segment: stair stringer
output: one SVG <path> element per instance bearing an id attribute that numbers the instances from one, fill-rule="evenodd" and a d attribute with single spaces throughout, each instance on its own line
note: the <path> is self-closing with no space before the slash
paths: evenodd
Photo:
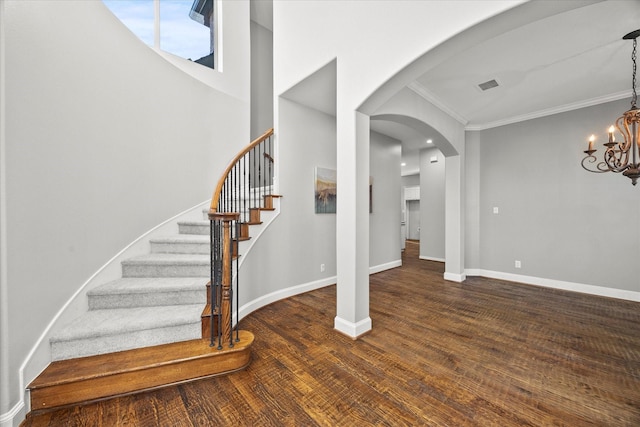
<path id="1" fill-rule="evenodd" d="M 261 210 L 260 214 L 261 222 L 262 223 L 250 225 L 249 232 L 250 240 L 240 241 L 238 247 L 238 267 L 239 273 L 242 277 L 242 273 L 241 269 L 248 255 L 252 248 L 258 241 L 260 237 L 276 219 L 280 214 L 280 197 L 273 197 L 273 210 Z M 238 310 L 238 306 L 234 308 L 237 310 L 232 313 L 232 324 L 233 328 L 246 314 L 242 314 L 240 318 L 238 318 L 238 312 L 242 313 L 242 309 Z M 237 279 L 234 267 L 233 277 L 232 278 L 233 288 L 237 290 Z M 241 284 L 241 290 L 243 285 Z"/>
<path id="2" fill-rule="evenodd" d="M 206 200 L 176 215 L 144 233 L 124 248 L 102 266 L 88 279 L 78 289 L 60 309 L 46 327 L 25 359 L 19 370 L 20 389 L 25 391 L 25 401 L 28 406 L 30 401 L 29 392 L 25 386 L 34 380 L 51 362 L 52 356 L 50 344 L 50 338 L 74 319 L 85 313 L 89 310 L 87 293 L 95 288 L 108 282 L 122 277 L 122 260 L 150 253 L 150 240 L 174 233 L 178 222 L 200 219 L 202 218 L 202 209 L 210 204 L 210 200 Z M 31 409 L 27 407 L 27 412 Z"/>
<path id="3" fill-rule="evenodd" d="M 239 268 L 241 268 L 248 253 L 260 237 L 277 217 L 280 215 L 280 198 L 274 198 L 274 210 L 261 210 L 261 224 L 250 225 L 250 239 L 248 240 L 239 242 Z"/>

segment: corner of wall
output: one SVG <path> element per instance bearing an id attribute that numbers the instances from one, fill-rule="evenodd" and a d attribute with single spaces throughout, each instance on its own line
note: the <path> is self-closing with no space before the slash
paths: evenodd
<path id="1" fill-rule="evenodd" d="M 6 197 L 6 135 L 5 88 L 5 2 L 1 0 L 0 5 L 0 424 L 6 419 L 5 411 L 9 411 L 11 405 L 10 392 L 9 367 L 8 312 L 9 308 L 8 303 L 7 249 Z"/>

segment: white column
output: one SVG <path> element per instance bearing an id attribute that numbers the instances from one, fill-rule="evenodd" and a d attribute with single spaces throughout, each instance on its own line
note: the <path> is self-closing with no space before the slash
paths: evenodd
<path id="1" fill-rule="evenodd" d="M 337 239 L 337 313 L 334 323 L 335 330 L 354 338 L 370 330 L 372 326 L 369 314 L 369 203 L 368 199 L 369 171 L 369 116 L 356 112 L 338 111 L 337 120 L 337 222 L 336 227 Z"/>
<path id="2" fill-rule="evenodd" d="M 463 238 L 464 234 L 463 211 L 463 155 L 452 156 L 446 157 L 445 178 L 446 185 L 445 192 L 445 230 L 446 234 L 445 241 L 445 255 L 446 259 L 445 268 L 444 279 L 457 282 L 463 282 L 466 278 L 464 271 L 464 245 Z"/>

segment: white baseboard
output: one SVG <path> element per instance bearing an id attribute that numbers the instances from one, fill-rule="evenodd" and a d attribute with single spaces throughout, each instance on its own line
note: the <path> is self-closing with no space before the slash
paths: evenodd
<path id="1" fill-rule="evenodd" d="M 332 276 L 323 279 L 279 290 L 255 299 L 243 305 L 240 309 L 240 319 L 241 319 L 256 310 L 277 301 L 299 294 L 322 288 L 336 283 L 336 276 Z"/>
<path id="2" fill-rule="evenodd" d="M 341 318 L 336 316 L 334 320 L 334 327 L 337 331 L 355 339 L 372 329 L 372 322 L 370 316 L 358 322 L 354 323 Z"/>
<path id="3" fill-rule="evenodd" d="M 377 273 L 402 266 L 402 261 L 401 259 L 393 261 L 383 264 L 382 264 L 375 266 L 371 266 L 369 270 L 369 274 L 373 274 Z"/>
<path id="4" fill-rule="evenodd" d="M 241 319 L 256 310 L 274 302 L 296 295 L 314 290 L 331 285 L 336 284 L 337 280 L 336 275 L 315 281 L 290 287 L 285 289 L 281 289 L 253 300 L 243 305 L 239 311 Z M 369 273 L 373 274 L 390 269 L 402 266 L 402 260 L 396 260 L 391 262 L 370 267 Z M 238 318 L 234 316 L 235 320 Z"/>
<path id="5" fill-rule="evenodd" d="M 468 276 L 478 276 L 498 279 L 551 288 L 577 292 L 638 302 L 640 302 L 640 292 L 577 283 L 515 274 L 479 269 L 466 269 L 465 272 Z"/>
<path id="6" fill-rule="evenodd" d="M 447 261 L 443 258 L 440 258 L 424 256 L 419 256 L 419 259 L 424 260 L 440 262 L 444 262 Z"/>
<path id="7" fill-rule="evenodd" d="M 24 401 L 19 401 L 10 411 L 0 415 L 0 427 L 10 427 L 19 426 L 26 416 Z"/>
<path id="8" fill-rule="evenodd" d="M 457 274 L 453 273 L 445 272 L 443 276 L 445 280 L 450 281 L 456 282 L 460 283 L 466 280 L 466 274 Z"/>

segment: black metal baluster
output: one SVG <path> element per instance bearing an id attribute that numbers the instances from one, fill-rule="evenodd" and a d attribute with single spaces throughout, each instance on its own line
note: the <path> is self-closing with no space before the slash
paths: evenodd
<path id="1" fill-rule="evenodd" d="M 255 154 L 255 147 L 251 149 L 252 166 L 251 167 L 251 179 L 252 193 L 252 197 L 249 204 L 249 209 L 251 209 L 255 200 L 255 161 L 256 163 Z"/>
<path id="2" fill-rule="evenodd" d="M 270 160 L 269 165 L 269 195 L 273 194 L 272 193 L 273 178 L 272 171 L 273 158 L 272 141 L 271 137 L 270 135 L 268 139 L 269 153 Z"/>
<path id="3" fill-rule="evenodd" d="M 214 223 L 214 248 L 213 246 L 214 254 L 214 270 L 211 294 L 211 313 L 212 317 L 211 328 L 212 341 L 211 344 L 213 346 L 215 342 L 215 338 L 213 338 L 213 329 L 214 331 L 213 317 L 214 313 L 218 313 L 218 326 L 217 331 L 218 345 L 218 349 L 221 349 L 221 325 L 220 306 L 221 285 L 222 273 L 221 240 L 221 222 L 217 220 Z"/>
<path id="4" fill-rule="evenodd" d="M 260 199 L 258 201 L 259 204 L 256 206 L 261 207 L 262 205 L 262 198 L 264 190 L 263 174 L 264 158 L 264 149 L 263 144 L 259 144 L 257 148 L 258 148 L 259 159 L 258 164 L 259 171 L 258 172 L 258 181 L 260 189 L 260 191 L 259 195 Z M 263 152 L 260 156 L 260 151 L 262 147 Z"/>
<path id="5" fill-rule="evenodd" d="M 241 221 L 244 223 L 248 222 L 248 217 L 247 219 L 248 212 L 246 208 L 246 201 L 247 203 L 246 196 L 247 196 L 246 192 L 249 185 L 247 177 L 246 168 L 246 163 L 247 155 L 245 155 L 242 160 L 243 162 L 243 170 L 244 178 L 243 176 L 244 189 L 242 197 L 243 203 L 243 218 L 245 218 Z"/>
<path id="6" fill-rule="evenodd" d="M 239 243 L 240 245 L 239 238 L 237 243 L 238 253 L 238 257 L 236 260 L 236 293 L 235 291 L 236 299 L 236 323 L 235 327 L 236 331 L 236 342 L 239 342 L 239 284 Z M 240 229 L 240 225 L 238 221 L 236 221 L 236 233 L 239 237 Z"/>
<path id="7" fill-rule="evenodd" d="M 214 246 L 216 241 L 214 235 L 214 221 L 210 219 L 210 279 L 209 294 L 210 302 L 209 300 L 210 308 L 210 347 L 214 346 L 215 339 L 214 338 L 214 327 L 213 323 L 214 305 L 214 287 L 215 273 L 214 275 L 215 263 Z"/>
<path id="8" fill-rule="evenodd" d="M 234 260 L 233 241 L 233 220 L 229 225 L 230 228 L 229 251 L 230 256 L 228 261 L 230 281 L 229 286 L 229 302 L 230 306 L 229 311 L 229 326 L 230 324 L 229 333 L 229 347 L 231 348 L 234 346 L 233 341 L 233 264 Z"/>

